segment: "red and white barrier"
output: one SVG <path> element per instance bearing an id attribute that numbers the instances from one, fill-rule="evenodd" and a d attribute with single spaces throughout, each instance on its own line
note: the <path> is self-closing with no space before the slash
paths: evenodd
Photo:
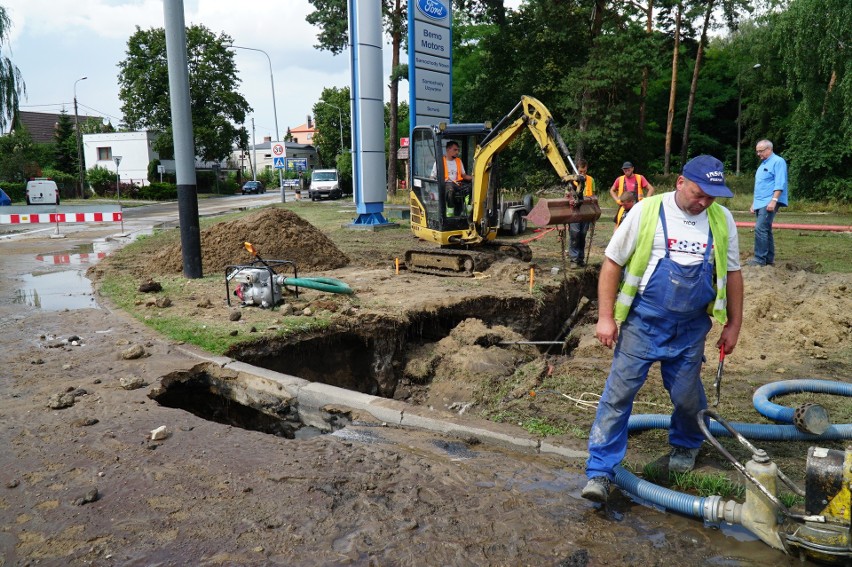
<path id="1" fill-rule="evenodd" d="M 116 222 L 123 221 L 122 212 L 89 212 L 85 213 L 55 213 L 33 214 L 0 214 L 0 224 L 29 224 L 52 223 L 80 223 L 103 222 Z"/>
<path id="2" fill-rule="evenodd" d="M 37 255 L 36 260 L 50 264 L 57 265 L 79 265 L 93 263 L 108 256 L 106 252 L 99 252 L 97 253 L 60 254 L 48 255 Z"/>

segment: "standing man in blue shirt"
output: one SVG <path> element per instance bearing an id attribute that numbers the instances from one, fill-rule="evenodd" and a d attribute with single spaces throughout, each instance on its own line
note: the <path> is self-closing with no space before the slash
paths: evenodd
<path id="1" fill-rule="evenodd" d="M 746 264 L 754 266 L 774 265 L 775 259 L 775 250 L 772 226 L 775 215 L 779 208 L 788 205 L 788 186 L 787 165 L 785 160 L 773 152 L 773 145 L 771 141 L 764 139 L 756 143 L 756 153 L 761 161 L 755 175 L 755 182 L 753 203 L 750 210 L 756 216 L 754 246 L 754 257 Z"/>

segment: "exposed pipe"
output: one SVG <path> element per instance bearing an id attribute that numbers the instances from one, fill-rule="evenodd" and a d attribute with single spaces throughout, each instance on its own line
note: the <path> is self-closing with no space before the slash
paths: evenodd
<path id="1" fill-rule="evenodd" d="M 785 223 L 773 223 L 771 228 L 801 230 L 820 231 L 843 232 L 852 232 L 852 226 L 836 225 L 795 224 Z M 754 222 L 736 222 L 736 227 L 747 228 L 754 228 L 755 224 Z"/>

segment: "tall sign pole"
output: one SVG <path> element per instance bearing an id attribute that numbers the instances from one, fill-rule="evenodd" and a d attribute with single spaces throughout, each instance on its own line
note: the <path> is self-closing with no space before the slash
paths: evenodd
<path id="1" fill-rule="evenodd" d="M 394 226 L 382 216 L 387 184 L 387 172 L 385 164 L 383 82 L 382 59 L 382 17 L 380 0 L 348 0 L 351 85 L 353 190 L 358 216 L 352 223 L 352 227 L 375 226 L 379 225 Z"/>

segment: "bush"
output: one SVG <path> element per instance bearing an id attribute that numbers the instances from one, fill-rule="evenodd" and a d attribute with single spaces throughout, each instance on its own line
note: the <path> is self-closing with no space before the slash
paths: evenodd
<path id="1" fill-rule="evenodd" d="M 105 168 L 99 166 L 95 166 L 87 171 L 86 176 L 87 182 L 98 196 L 103 197 L 109 195 L 114 195 L 115 191 L 115 187 L 116 177 L 115 173 Z"/>
<path id="2" fill-rule="evenodd" d="M 13 203 L 18 202 L 25 202 L 25 193 L 26 183 L 21 183 L 2 181 L 4 182 L 0 182 L 0 187 L 9 197 Z"/>
<path id="3" fill-rule="evenodd" d="M 140 188 L 138 193 L 141 199 L 162 201 L 169 200 L 173 200 L 177 199 L 177 186 L 172 183 L 159 183 L 157 182 Z"/>

